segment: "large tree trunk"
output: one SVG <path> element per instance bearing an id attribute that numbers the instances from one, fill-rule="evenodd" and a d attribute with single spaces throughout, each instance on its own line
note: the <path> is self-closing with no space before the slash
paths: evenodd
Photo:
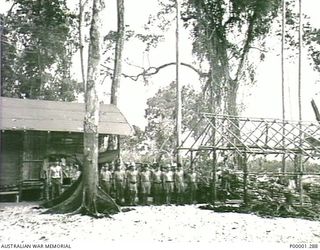
<path id="1" fill-rule="evenodd" d="M 228 127 L 229 133 L 229 140 L 233 146 L 237 147 L 241 147 L 241 137 L 238 114 L 239 116 L 237 102 L 238 89 L 239 85 L 236 81 L 230 79 L 228 85 L 229 86 L 226 99 L 227 105 L 227 114 L 229 117 L 229 123 Z M 244 165 L 243 166 L 244 160 L 242 159 L 242 155 L 239 155 L 235 150 L 229 162 L 232 163 L 233 167 L 237 169 L 240 167 L 242 169 Z"/>
<path id="2" fill-rule="evenodd" d="M 96 83 L 99 76 L 99 61 L 100 57 L 99 52 L 99 42 L 98 19 L 98 11 L 97 0 L 93 0 L 92 16 L 90 32 L 90 40 L 88 58 L 87 81 L 85 95 L 85 107 L 84 130 L 84 151 L 83 188 L 83 206 L 87 208 L 90 212 L 96 213 L 96 202 L 98 179 L 98 135 L 99 113 L 100 108 L 98 95 L 97 94 Z"/>
<path id="3" fill-rule="evenodd" d="M 239 86 L 238 83 L 232 80 L 229 80 L 229 86 L 226 99 L 227 105 L 227 115 L 231 116 L 230 121 L 229 128 L 232 134 L 230 135 L 230 139 L 235 145 L 239 144 L 240 133 L 239 126 L 238 111 L 237 101 L 238 89 Z"/>
<path id="4" fill-rule="evenodd" d="M 100 187 L 96 187 L 96 196 L 95 200 L 96 210 L 95 212 L 88 210 L 84 203 L 85 199 L 83 198 L 84 188 L 83 179 L 82 175 L 78 180 L 61 195 L 55 199 L 42 204 L 42 206 L 49 209 L 43 213 L 70 213 L 75 214 L 77 213 L 89 215 L 96 217 L 103 215 L 108 215 L 116 213 L 120 211 L 120 209 L 113 199 L 103 191 Z"/>
<path id="5" fill-rule="evenodd" d="M 91 215 L 96 217 L 100 213 L 107 214 L 120 211 L 118 207 L 111 198 L 98 187 L 98 135 L 99 113 L 99 101 L 97 93 L 96 85 L 99 75 L 99 61 L 100 57 L 99 52 L 99 41 L 98 18 L 99 9 L 97 5 L 99 0 L 93 0 L 92 15 L 88 60 L 87 83 L 85 95 L 85 107 L 84 130 L 84 156 L 82 176 L 80 180 L 70 187 L 70 189 L 61 196 L 56 199 L 45 204 L 46 207 L 51 207 L 48 212 L 54 212 L 69 213 L 71 212 Z"/>
<path id="6" fill-rule="evenodd" d="M 227 96 L 227 114 L 230 116 L 238 116 L 237 98 L 238 90 L 238 83 L 232 80 L 229 80 Z"/>

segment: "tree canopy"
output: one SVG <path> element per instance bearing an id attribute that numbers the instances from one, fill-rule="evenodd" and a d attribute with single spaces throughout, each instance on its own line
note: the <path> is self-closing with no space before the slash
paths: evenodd
<path id="1" fill-rule="evenodd" d="M 12 5 L 8 13 L 3 18 L 4 32 L 3 36 L 4 40 L 2 47 L 3 53 L 3 68 L 2 72 L 3 76 L 3 95 L 10 97 L 23 97 L 35 99 L 60 100 L 75 100 L 75 94 L 79 91 L 76 81 L 72 79 L 71 74 L 72 56 L 76 51 L 78 46 L 75 37 L 76 32 L 75 27 L 76 21 L 76 17 L 67 7 L 65 1 L 57 0 L 45 0 L 41 1 L 23 0 L 15 0 Z"/>
<path id="2" fill-rule="evenodd" d="M 220 0 L 214 1 L 192 0 L 186 2 L 186 10 L 183 16 L 186 25 L 192 27 L 193 43 L 193 51 L 200 61 L 205 61 L 209 63 L 210 78 L 204 88 L 214 93 L 215 105 L 220 108 L 223 100 L 226 108 L 225 113 L 232 115 L 237 115 L 237 93 L 241 82 L 250 82 L 254 81 L 255 68 L 254 63 L 248 60 L 249 53 L 255 45 L 255 43 L 260 43 L 256 46 L 261 46 L 264 37 L 268 34 L 273 23 L 273 19 L 277 16 L 280 2 L 273 0 L 269 1 L 257 0 L 229 1 Z"/>
<path id="3" fill-rule="evenodd" d="M 175 84 L 173 81 L 169 86 L 159 89 L 155 96 L 148 99 L 147 103 L 147 107 L 145 111 L 145 117 L 148 122 L 144 132 L 151 143 L 150 148 L 155 152 L 159 152 L 160 155 L 165 154 L 173 155 L 175 151 L 175 120 L 174 118 L 176 114 L 175 103 Z M 204 111 L 207 104 L 206 100 L 203 98 L 202 93 L 194 90 L 191 86 L 185 85 L 182 88 L 182 132 L 187 133 L 193 130 L 193 137 L 198 136 L 197 131 L 201 130 L 201 125 L 196 126 L 199 119 L 199 110 Z"/>

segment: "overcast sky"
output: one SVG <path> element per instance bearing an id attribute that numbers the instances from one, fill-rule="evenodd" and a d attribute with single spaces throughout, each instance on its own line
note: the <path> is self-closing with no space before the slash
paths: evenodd
<path id="1" fill-rule="evenodd" d="M 281 65 L 280 57 L 273 53 L 268 53 L 265 61 L 259 65 L 257 73 L 257 82 L 255 86 L 250 88 L 243 88 L 239 98 L 247 108 L 242 114 L 243 116 L 277 118 L 281 118 Z M 144 114 L 144 110 L 146 107 L 146 100 L 153 95 L 159 87 L 164 86 L 175 80 L 175 68 L 171 67 L 163 70 L 156 76 L 150 79 L 150 83 L 146 86 L 142 81 L 135 82 L 126 78 L 122 78 L 119 105 L 120 109 L 125 115 L 130 123 L 141 126 L 145 125 Z M 133 64 L 144 66 L 158 66 L 164 63 L 175 61 L 175 34 L 173 28 L 166 33 L 166 41 L 160 44 L 148 54 L 143 52 L 143 47 L 140 41 L 132 41 L 125 44 L 124 54 Z M 314 72 L 312 68 L 306 60 L 306 51 L 303 51 L 302 85 L 303 111 L 303 120 L 315 120 L 310 102 L 313 97 L 320 108 L 320 77 L 318 72 Z M 147 23 L 150 14 L 155 14 L 157 9 L 157 0 L 125 0 L 125 5 L 126 9 L 125 16 L 126 23 L 130 26 L 129 28 L 138 32 L 142 32 L 144 24 Z M 286 64 L 286 101 L 287 119 L 298 119 L 297 85 L 298 73 L 298 60 Z M 101 16 L 101 35 L 107 34 L 109 30 L 115 30 L 116 26 L 116 0 L 107 0 L 106 7 Z M 319 14 L 320 4 L 320 0 L 303 0 L 303 12 L 311 17 L 311 21 L 314 26 L 320 27 L 320 19 Z M 194 59 L 191 52 L 191 41 L 187 32 L 181 32 L 181 61 L 191 64 Z M 182 68 L 181 81 L 184 84 L 190 84 L 198 89 L 200 85 L 198 77 L 191 69 Z M 124 73 L 129 73 L 138 72 L 138 69 L 124 64 L 123 69 Z M 80 79 L 78 56 L 76 54 L 74 74 Z M 4 12 L 8 6 L 4 0 L 0 0 L 0 11 Z M 109 92 L 110 86 L 110 80 L 108 80 L 103 87 L 104 91 Z M 280 41 L 274 40 L 274 48 L 280 50 Z M 106 96 L 102 99 L 106 100 L 110 97 Z M 79 1 L 69 1 L 74 4 Z"/>

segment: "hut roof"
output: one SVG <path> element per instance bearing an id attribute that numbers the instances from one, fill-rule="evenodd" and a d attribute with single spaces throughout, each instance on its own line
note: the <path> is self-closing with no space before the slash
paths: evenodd
<path id="1" fill-rule="evenodd" d="M 46 131 L 69 132 L 83 132 L 84 113 L 85 107 L 83 103 L 76 103 L 52 101 L 39 100 L 23 99 L 0 97 L 0 130 L 23 130 Z M 131 127 L 124 116 L 116 106 L 103 104 L 100 107 L 100 121 L 98 130 L 100 134 L 130 135 L 132 131 Z"/>

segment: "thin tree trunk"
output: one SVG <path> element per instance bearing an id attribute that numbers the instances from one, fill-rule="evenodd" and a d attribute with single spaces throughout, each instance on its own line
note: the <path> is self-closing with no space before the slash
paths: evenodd
<path id="1" fill-rule="evenodd" d="M 43 72 L 41 56 L 41 50 L 39 46 L 37 53 L 38 51 L 38 67 L 39 83 L 39 92 L 38 94 L 42 100 L 43 96 L 44 98 L 43 91 L 44 86 L 43 81 L 42 72 Z"/>
<path id="2" fill-rule="evenodd" d="M 282 146 L 284 149 L 285 145 L 285 99 L 285 68 L 284 64 L 285 62 L 284 58 L 285 34 L 285 12 L 286 14 L 285 5 L 285 0 L 282 0 L 282 30 L 281 49 L 281 75 L 282 83 L 281 87 L 282 91 L 282 118 L 283 122 L 282 127 L 283 125 L 282 134 Z M 282 173 L 285 173 L 286 171 L 285 154 L 283 154 L 282 159 Z"/>
<path id="3" fill-rule="evenodd" d="M 111 89 L 111 94 L 110 103 L 116 106 L 118 105 L 119 97 L 120 82 L 122 71 L 122 55 L 124 43 L 124 34 L 125 30 L 124 17 L 124 0 L 117 0 L 117 36 L 115 50 L 115 55 L 113 75 Z M 109 135 L 108 142 L 108 149 L 111 150 L 115 149 L 116 145 L 120 143 L 116 143 L 118 137 L 117 137 L 113 135 Z"/>
<path id="4" fill-rule="evenodd" d="M 298 84 L 298 96 L 299 116 L 299 145 L 301 148 L 302 144 L 302 123 L 301 125 L 302 119 L 302 107 L 301 98 L 302 72 L 302 22 L 302 0 L 299 0 L 299 63 Z M 299 187 L 300 201 L 300 205 L 303 205 L 303 193 L 302 180 L 302 176 L 301 174 L 303 170 L 303 166 L 302 155 L 303 154 L 299 153 L 299 160 L 298 160 L 300 176 L 299 177 Z"/>
<path id="5" fill-rule="evenodd" d="M 80 58 L 81 70 L 82 82 L 84 89 L 85 92 L 86 90 L 85 77 L 84 66 L 83 49 L 82 34 L 82 25 L 83 9 L 83 5 L 82 0 L 79 0 L 79 27 L 78 25 L 79 44 Z"/>
<path id="6" fill-rule="evenodd" d="M 179 44 L 180 40 L 179 36 L 180 36 L 179 30 L 180 16 L 180 5 L 179 0 L 176 0 L 176 52 L 176 131 L 177 135 L 176 142 L 176 158 L 177 164 L 182 162 L 181 161 L 181 157 L 179 148 L 181 144 L 181 131 L 182 111 L 181 88 L 180 77 L 180 63 Z"/>
<path id="7" fill-rule="evenodd" d="M 117 13 L 118 17 L 117 30 L 117 37 L 115 50 L 115 54 L 114 69 L 112 82 L 111 91 L 111 98 L 110 103 L 116 105 L 117 107 L 118 101 L 119 91 L 120 85 L 120 81 L 122 70 L 122 55 L 124 43 L 124 31 L 125 27 L 124 22 L 124 0 L 117 0 Z"/>

